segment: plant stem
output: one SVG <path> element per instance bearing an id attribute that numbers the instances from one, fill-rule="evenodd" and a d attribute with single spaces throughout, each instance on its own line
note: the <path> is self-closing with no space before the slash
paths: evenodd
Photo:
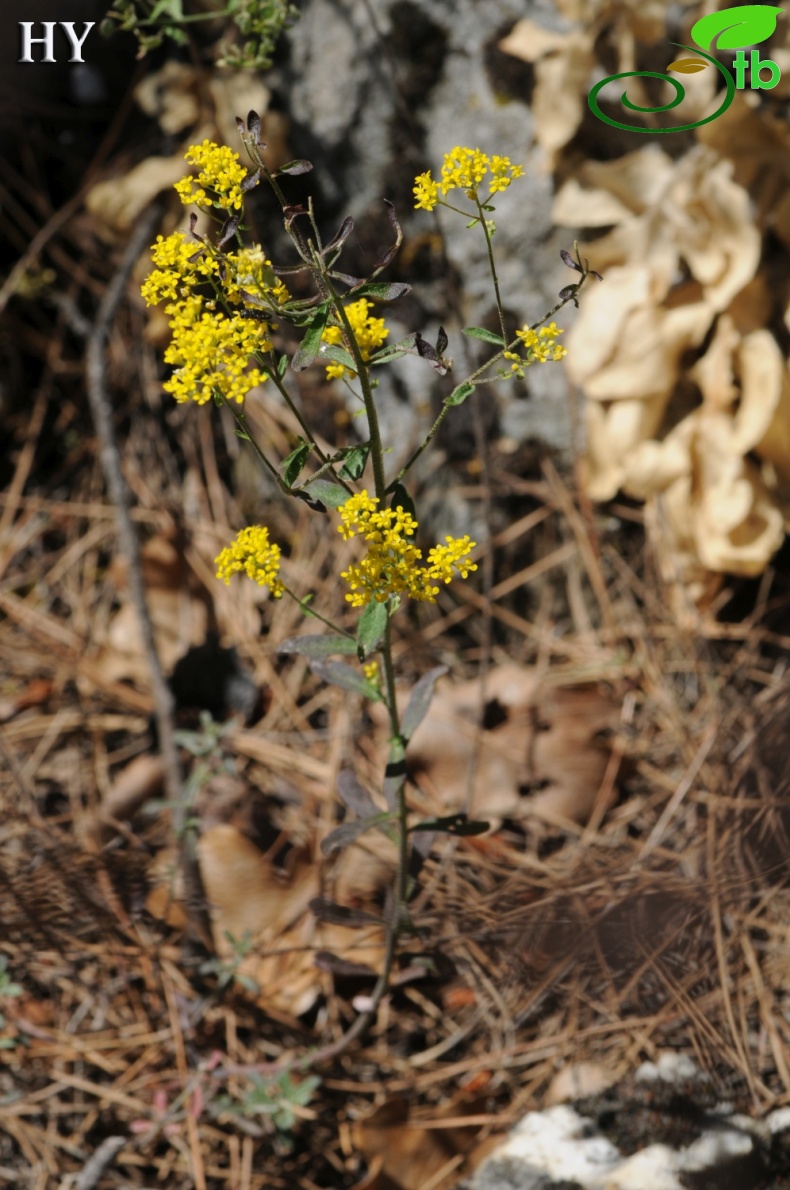
<path id="1" fill-rule="evenodd" d="M 475 194 L 475 201 L 478 211 L 480 222 L 484 233 L 489 261 L 489 265 L 493 283 L 503 343 L 507 338 L 503 307 L 500 293 L 498 277 L 492 246 L 492 236 L 479 198 Z"/>

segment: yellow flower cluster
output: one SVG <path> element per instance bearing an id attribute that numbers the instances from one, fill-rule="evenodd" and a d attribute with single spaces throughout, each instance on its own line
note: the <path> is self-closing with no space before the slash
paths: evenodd
<path id="1" fill-rule="evenodd" d="M 524 166 L 513 165 L 508 157 L 496 155 L 490 157 L 479 150 L 456 146 L 451 152 L 445 155 L 439 183 L 433 179 L 429 170 L 415 178 L 414 194 L 416 200 L 414 209 L 432 210 L 452 189 L 461 188 L 472 198 L 476 197 L 478 189 L 489 174 L 488 197 L 507 188 L 512 180 L 523 176 Z"/>
<path id="2" fill-rule="evenodd" d="M 176 367 L 173 375 L 162 387 L 179 402 L 192 400 L 201 406 L 217 394 L 228 401 L 243 402 L 248 392 L 265 381 L 265 374 L 257 367 L 247 370 L 248 359 L 253 353 L 272 351 L 272 345 L 266 324 L 236 315 L 228 316 L 219 311 L 201 309 L 203 299 L 196 297 L 182 303 L 171 320 L 173 338 L 164 355 L 165 362 Z"/>
<path id="3" fill-rule="evenodd" d="M 281 550 L 275 543 L 270 542 L 267 527 L 253 526 L 241 530 L 232 544 L 221 551 L 215 560 L 217 568 L 216 577 L 229 585 L 232 574 L 243 571 L 260 586 L 268 586 L 273 597 L 280 598 L 285 589 L 279 577 Z"/>
<path id="4" fill-rule="evenodd" d="M 369 316 L 368 311 L 374 308 L 372 303 L 363 298 L 345 307 L 346 313 L 364 361 L 369 360 L 373 352 L 382 345 L 389 334 L 383 318 L 374 318 Z M 327 379 L 339 379 L 345 376 L 355 380 L 357 373 L 335 362 L 327 365 L 326 373 Z M 330 344 L 342 344 L 342 332 L 340 326 L 329 326 L 323 333 L 322 340 Z"/>
<path id="5" fill-rule="evenodd" d="M 239 163 L 239 155 L 226 146 L 219 146 L 205 138 L 202 145 L 191 145 L 185 156 L 186 160 L 199 168 L 197 180 L 189 174 L 174 185 L 184 205 L 216 206 L 225 210 L 241 209 L 243 201 L 241 186 L 247 172 Z M 207 194 L 209 190 L 213 192 L 214 198 Z"/>
<path id="6" fill-rule="evenodd" d="M 217 273 L 218 269 L 217 261 L 210 255 L 203 251 L 197 243 L 187 241 L 182 231 L 177 231 L 166 237 L 159 235 L 150 250 L 155 269 L 148 275 L 140 290 L 147 305 L 154 305 L 166 299 L 174 301 Z M 165 311 L 170 313 L 170 306 Z"/>
<path id="7" fill-rule="evenodd" d="M 504 358 L 511 361 L 512 372 L 521 373 L 525 364 L 529 365 L 537 361 L 542 363 L 561 360 L 567 353 L 567 349 L 554 342 L 556 337 L 565 332 L 553 322 L 547 326 L 540 328 L 539 333 L 527 326 L 516 332 L 516 337 L 521 340 L 527 352 L 526 360 L 516 352 L 504 351 Z"/>
<path id="8" fill-rule="evenodd" d="M 266 298 L 279 306 L 289 299 L 291 295 L 282 280 L 277 277 L 261 246 L 257 244 L 251 247 L 241 249 L 236 253 L 228 253 L 224 260 L 230 268 L 230 274 L 223 283 L 224 294 L 232 301 L 243 301 L 253 295 Z"/>
<path id="9" fill-rule="evenodd" d="M 164 310 L 169 316 L 173 336 L 164 356 L 165 361 L 177 369 L 163 387 L 180 402 L 191 400 L 203 405 L 215 395 L 241 403 L 249 391 L 266 380 L 258 367 L 247 371 L 248 358 L 255 353 L 272 351 L 271 325 L 239 314 L 227 315 L 216 308 L 216 302 L 205 298 L 195 290 L 206 281 L 219 282 L 219 259 L 205 249 L 187 241 L 183 233 L 178 231 L 165 238 L 160 235 L 151 249 L 153 263 L 157 266 L 144 281 L 140 291 L 149 306 L 170 298 Z M 229 297 L 238 303 L 242 298 L 240 279 L 262 282 L 257 294 L 264 292 L 269 273 L 274 286 L 270 296 L 279 301 L 287 299 L 262 252 L 259 248 L 260 261 L 254 251 L 229 257 L 235 277 L 229 284 Z"/>
<path id="10" fill-rule="evenodd" d="M 338 529 L 346 541 L 358 535 L 363 536 L 368 546 L 367 556 L 359 563 L 352 565 L 340 575 L 349 583 L 352 592 L 345 597 L 353 606 L 362 607 L 374 600 L 382 604 L 391 595 L 407 594 L 414 600 L 434 602 L 439 588 L 432 584 L 436 581 L 450 582 L 455 570 L 464 578 L 478 567 L 468 559 L 475 544 L 468 536 L 458 539 L 446 536 L 444 545 L 438 545 L 429 551 L 427 566 L 418 566 L 423 554 L 411 541 L 418 526 L 413 517 L 400 506 L 395 509 L 378 509 L 379 501 L 364 490 L 345 502 L 339 509 L 342 521 Z"/>

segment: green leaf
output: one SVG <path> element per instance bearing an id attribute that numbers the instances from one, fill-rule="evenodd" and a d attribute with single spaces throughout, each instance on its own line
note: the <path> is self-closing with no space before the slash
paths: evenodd
<path id="1" fill-rule="evenodd" d="M 392 821 L 392 815 L 387 810 L 371 816 L 343 823 L 321 841 L 321 853 L 326 856 L 347 846 L 368 831 Z"/>
<path id="2" fill-rule="evenodd" d="M 343 768 L 338 775 L 337 784 L 338 795 L 345 806 L 350 809 L 359 817 L 363 818 L 379 813 L 379 809 L 368 792 L 361 784 L 352 770 Z"/>
<path id="3" fill-rule="evenodd" d="M 345 449 L 341 452 L 344 459 L 344 463 L 338 474 L 343 478 L 352 481 L 359 479 L 366 467 L 370 451 L 370 442 Z"/>
<path id="4" fill-rule="evenodd" d="M 416 522 L 418 519 L 414 502 L 407 490 L 401 483 L 397 483 L 393 488 L 390 503 L 390 508 L 394 510 L 401 506 Z"/>
<path id="5" fill-rule="evenodd" d="M 284 353 L 277 362 L 276 370 L 278 377 L 282 378 L 287 370 L 288 364 L 288 357 Z"/>
<path id="6" fill-rule="evenodd" d="M 385 347 L 374 354 L 368 362 L 371 364 L 381 364 L 401 357 L 406 354 L 415 352 L 415 334 L 413 333 L 396 343 Z"/>
<path id="7" fill-rule="evenodd" d="M 784 9 L 761 4 L 740 6 L 711 13 L 701 18 L 692 26 L 691 37 L 696 44 L 707 50 L 715 49 L 720 50 L 738 49 L 760 43 L 771 37 L 775 30 L 778 16 Z"/>
<path id="8" fill-rule="evenodd" d="M 388 619 L 387 603 L 379 603 L 374 600 L 365 606 L 358 623 L 357 638 L 358 655 L 361 661 L 375 650 L 384 635 Z"/>
<path id="9" fill-rule="evenodd" d="M 490 829 L 490 823 L 482 821 L 468 821 L 466 813 L 455 814 L 418 823 L 409 828 L 410 832 L 427 831 L 437 831 L 461 837 L 479 835 Z"/>
<path id="10" fill-rule="evenodd" d="M 435 684 L 438 679 L 449 671 L 447 666 L 438 666 L 427 672 L 415 685 L 411 693 L 401 725 L 401 734 L 406 741 L 410 740 L 424 718 L 427 712 L 434 693 Z"/>
<path id="11" fill-rule="evenodd" d="M 318 309 L 309 324 L 303 340 L 293 358 L 291 367 L 296 371 L 301 371 L 311 364 L 320 350 L 322 338 L 329 317 L 331 302 L 325 302 Z"/>
<path id="12" fill-rule="evenodd" d="M 319 354 L 321 357 L 333 362 L 341 364 L 353 372 L 356 372 L 356 364 L 350 352 L 345 348 L 338 344 L 321 343 Z"/>
<path id="13" fill-rule="evenodd" d="M 381 282 L 369 282 L 353 290 L 354 297 L 373 297 L 382 301 L 392 301 L 408 294 L 412 288 L 409 284 L 396 282 L 389 283 Z"/>
<path id="14" fill-rule="evenodd" d="M 482 327 L 473 326 L 464 328 L 462 333 L 469 337 L 487 342 L 500 347 L 504 347 L 505 343 L 501 336 L 494 333 Z"/>
<path id="15" fill-rule="evenodd" d="M 357 646 L 354 638 L 332 634 L 317 634 L 313 633 L 286 639 L 282 642 L 276 651 L 281 654 L 300 655 L 315 660 L 322 660 L 336 654 L 347 655 L 352 655 L 356 653 Z"/>
<path id="16" fill-rule="evenodd" d="M 275 172 L 274 176 L 281 174 L 286 174 L 294 176 L 303 174 L 312 171 L 313 167 L 312 163 L 305 159 L 295 159 L 278 168 Z"/>
<path id="17" fill-rule="evenodd" d="M 450 406 L 457 406 L 462 404 L 475 390 L 475 385 L 469 382 L 465 382 L 456 388 L 449 396 L 445 398 L 444 404 Z"/>
<path id="18" fill-rule="evenodd" d="M 338 483 L 319 477 L 306 483 L 303 490 L 313 498 L 319 500 L 327 506 L 336 509 L 349 499 L 349 492 Z"/>
<path id="19" fill-rule="evenodd" d="M 311 662 L 310 667 L 315 674 L 327 682 L 374 701 L 381 701 L 381 696 L 362 674 L 341 662 L 316 660 Z"/>
<path id="20" fill-rule="evenodd" d="M 312 445 L 300 438 L 297 446 L 283 461 L 283 477 L 285 483 L 289 489 L 299 476 L 312 449 Z"/>

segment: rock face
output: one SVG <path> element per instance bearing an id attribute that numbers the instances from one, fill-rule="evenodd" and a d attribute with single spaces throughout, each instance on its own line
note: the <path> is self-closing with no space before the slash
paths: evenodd
<path id="1" fill-rule="evenodd" d="M 657 1064 L 645 1063 L 632 1079 L 604 1094 L 573 1106 L 561 1105 L 528 1114 L 466 1184 L 466 1190 L 718 1190 L 748 1190 L 790 1184 L 784 1180 L 790 1170 L 781 1140 L 790 1126 L 790 1114 L 783 1108 L 758 1123 L 712 1100 L 709 1086 L 689 1059 L 667 1053 Z"/>
<path id="2" fill-rule="evenodd" d="M 413 178 L 428 168 L 438 176 L 444 154 L 458 144 L 505 156 L 525 166 L 525 176 L 497 197 L 495 246 L 503 302 L 510 316 L 521 324 L 535 321 L 556 303 L 558 291 L 572 279 L 560 261 L 559 248 L 572 246 L 573 233 L 553 231 L 550 215 L 554 183 L 533 137 L 530 67 L 500 52 L 498 42 L 521 17 L 528 16 L 556 29 L 557 13 L 549 3 L 459 0 L 305 0 L 300 18 L 287 34 L 288 59 L 274 83 L 275 93 L 292 120 L 291 141 L 294 154 L 312 159 L 311 191 L 321 186 L 323 209 L 331 208 L 335 221 L 350 213 L 354 218 L 368 267 L 384 245 L 389 230 L 381 199 L 393 201 L 406 233 L 399 267 L 401 279 L 414 281 L 414 295 L 387 311 L 391 342 L 417 328 L 433 343 L 440 323 L 447 327 L 457 384 L 482 356 L 460 333 L 461 325 L 494 325 L 495 307 L 484 240 L 479 229 L 467 229 L 463 218 L 439 207 L 438 214 L 414 210 Z M 519 441 L 536 436 L 555 448 L 566 448 L 570 442 L 564 368 L 535 365 L 526 374 L 528 401 L 515 399 L 524 389 L 510 383 L 496 387 L 501 432 Z M 422 360 L 399 369 L 397 383 L 387 374 L 382 378 L 381 407 L 394 409 L 400 441 L 406 441 L 427 419 L 426 394 L 450 391 L 452 376 L 441 382 Z M 435 265 L 439 229 L 444 239 L 439 267 Z M 563 310 L 561 325 L 569 326 L 574 310 Z M 434 253 L 434 267 L 420 267 L 420 260 Z"/>

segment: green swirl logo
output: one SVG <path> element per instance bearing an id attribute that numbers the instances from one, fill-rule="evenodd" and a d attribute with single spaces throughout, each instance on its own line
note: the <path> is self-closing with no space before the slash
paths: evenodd
<path id="1" fill-rule="evenodd" d="M 624 72 L 602 79 L 589 91 L 588 102 L 591 110 L 599 119 L 621 130 L 647 134 L 658 134 L 687 131 L 704 125 L 719 117 L 731 104 L 737 90 L 747 87 L 763 90 L 773 88 L 780 79 L 779 65 L 768 59 L 760 59 L 758 50 L 752 49 L 748 60 L 742 49 L 767 40 L 775 31 L 777 19 L 784 9 L 763 5 L 745 5 L 710 14 L 697 21 L 692 28 L 691 36 L 697 48 L 669 43 L 694 54 L 693 58 L 676 59 L 666 68 L 677 73 L 697 73 L 711 65 L 721 73 L 725 81 L 725 94 L 717 110 L 701 120 L 664 128 L 655 128 L 629 124 L 612 118 L 601 111 L 598 101 L 599 92 L 611 82 L 629 78 L 655 78 L 668 82 L 675 91 L 674 98 L 667 104 L 651 107 L 642 107 L 630 101 L 625 90 L 619 98 L 624 108 L 642 114 L 659 114 L 676 108 L 685 99 L 685 91 L 680 81 L 665 73 L 650 71 L 636 71 Z M 704 50 L 731 50 L 737 50 L 733 63 L 734 77 L 727 68 Z M 768 70 L 768 78 L 762 75 Z"/>

